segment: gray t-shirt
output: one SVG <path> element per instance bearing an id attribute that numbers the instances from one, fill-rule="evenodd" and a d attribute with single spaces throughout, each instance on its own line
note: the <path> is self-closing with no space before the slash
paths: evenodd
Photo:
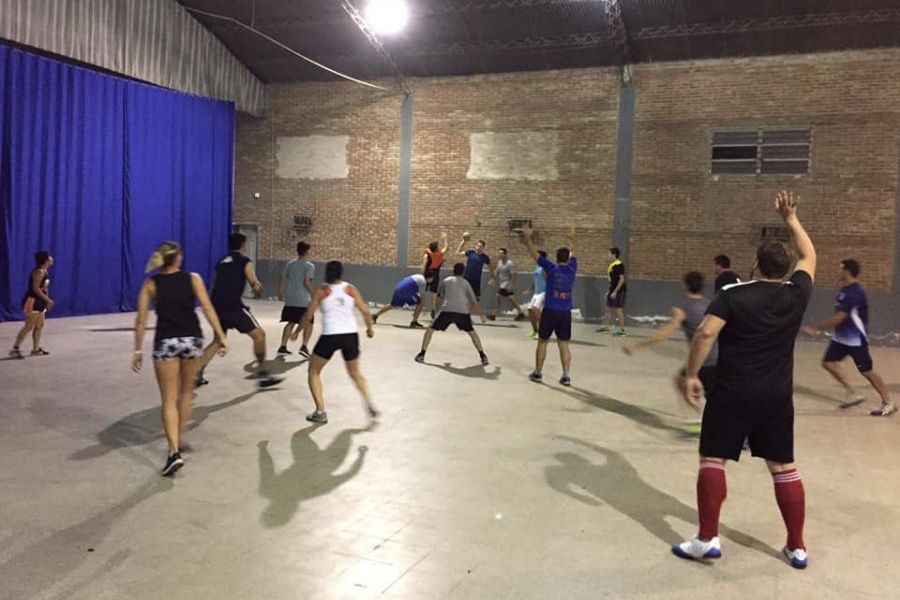
<path id="1" fill-rule="evenodd" d="M 514 264 L 512 260 L 507 260 L 505 263 L 498 261 L 496 268 L 496 274 L 498 285 L 500 289 L 507 289 L 511 281 L 512 275 L 514 271 Z"/>
<path id="2" fill-rule="evenodd" d="M 476 303 L 477 299 L 471 286 L 463 277 L 451 276 L 446 278 L 439 284 L 438 293 L 443 298 L 442 312 L 449 312 L 465 314 L 470 314 L 470 303 Z"/>
<path id="3" fill-rule="evenodd" d="M 682 324 L 682 328 L 690 345 L 696 332 L 706 315 L 706 311 L 711 301 L 704 298 L 687 298 L 677 307 L 685 312 L 686 316 Z M 711 350 L 703 365 L 705 367 L 716 366 L 718 357 L 718 348 L 716 343 Z"/>
<path id="4" fill-rule="evenodd" d="M 286 282 L 284 301 L 286 306 L 301 307 L 308 307 L 310 300 L 310 296 L 308 291 L 305 286 L 305 282 L 306 278 L 312 279 L 315 271 L 315 267 L 313 263 L 300 259 L 296 259 L 289 262 L 285 267 L 283 272 Z"/>

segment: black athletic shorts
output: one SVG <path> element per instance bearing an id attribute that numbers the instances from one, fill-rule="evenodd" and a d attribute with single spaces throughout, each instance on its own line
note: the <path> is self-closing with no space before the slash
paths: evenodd
<path id="1" fill-rule="evenodd" d="M 481 291 L 481 278 L 473 279 L 465 278 L 466 280 L 471 286 L 476 297 L 476 298 L 480 299 Z"/>
<path id="2" fill-rule="evenodd" d="M 507 297 L 514 296 L 514 292 L 511 290 L 504 288 L 500 288 L 497 290 L 497 294 L 503 297 Z"/>
<path id="3" fill-rule="evenodd" d="M 308 307 L 284 306 L 282 310 L 280 322 L 284 322 L 298 324 L 300 323 Z"/>
<path id="4" fill-rule="evenodd" d="M 357 333 L 344 334 L 322 335 L 317 342 L 313 350 L 313 354 L 327 360 L 331 359 L 335 352 L 340 350 L 345 361 L 351 361 L 357 359 L 360 354 L 359 337 Z"/>
<path id="5" fill-rule="evenodd" d="M 702 420 L 700 447 L 700 454 L 706 457 L 739 460 L 744 441 L 748 439 L 752 456 L 784 464 L 794 462 L 794 409 L 792 399 L 726 400 L 714 392 L 707 400 Z"/>
<path id="6" fill-rule="evenodd" d="M 572 320 L 571 311 L 567 310 L 558 310 L 550 309 L 545 307 L 541 313 L 539 325 L 539 338 L 542 340 L 549 340 L 554 333 L 558 341 L 569 341 L 571 338 L 571 326 Z"/>
<path id="7" fill-rule="evenodd" d="M 868 345 L 856 346 L 848 346 L 835 341 L 831 341 L 827 349 L 823 359 L 824 362 L 839 362 L 849 355 L 853 360 L 860 373 L 867 373 L 873 370 L 873 362 L 870 354 Z"/>
<path id="8" fill-rule="evenodd" d="M 260 326 L 247 307 L 242 309 L 221 311 L 217 310 L 218 316 L 223 329 L 226 333 L 230 329 L 235 329 L 241 333 L 247 334 Z"/>
<path id="9" fill-rule="evenodd" d="M 435 269 L 427 269 L 424 274 L 427 280 L 430 276 L 431 280 L 430 282 L 426 281 L 425 291 L 435 293 L 437 293 L 440 281 L 440 268 Z"/>
<path id="10" fill-rule="evenodd" d="M 445 331 L 451 324 L 455 324 L 458 329 L 465 332 L 472 332 L 474 329 L 472 320 L 469 314 L 441 311 L 432 323 L 430 327 L 437 331 Z"/>
<path id="11" fill-rule="evenodd" d="M 624 308 L 626 302 L 627 294 L 626 292 L 620 290 L 617 294 L 607 295 L 607 299 L 606 304 L 608 308 Z"/>

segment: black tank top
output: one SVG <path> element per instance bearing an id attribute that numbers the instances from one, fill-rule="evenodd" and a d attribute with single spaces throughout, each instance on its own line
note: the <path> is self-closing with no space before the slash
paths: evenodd
<path id="1" fill-rule="evenodd" d="M 215 267 L 215 278 L 211 295 L 212 302 L 217 311 L 238 311 L 244 308 L 242 297 L 247 281 L 245 273 L 245 268 L 250 259 L 239 252 L 231 252 L 220 260 Z"/>
<path id="2" fill-rule="evenodd" d="M 195 296 L 192 283 L 192 277 L 189 272 L 178 271 L 170 274 L 164 274 L 160 273 L 152 277 L 156 287 L 156 296 L 155 307 L 157 315 L 157 324 L 155 334 L 155 340 L 182 337 L 202 337 L 202 333 L 195 309 Z"/>
<path id="3" fill-rule="evenodd" d="M 31 297 L 36 299 L 40 299 L 34 291 L 32 282 L 34 273 L 41 270 L 39 269 L 35 269 L 29 274 L 27 287 L 26 288 L 25 298 Z M 46 290 L 49 284 L 49 277 L 46 271 L 42 271 L 43 273 L 43 277 L 39 286 L 43 290 L 46 292 Z"/>

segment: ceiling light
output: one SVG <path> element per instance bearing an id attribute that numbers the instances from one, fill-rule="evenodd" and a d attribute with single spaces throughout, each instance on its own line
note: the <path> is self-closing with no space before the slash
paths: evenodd
<path id="1" fill-rule="evenodd" d="M 408 18 L 408 10 L 403 0 L 370 0 L 365 11 L 365 16 L 368 23 L 376 33 L 383 34 L 391 34 L 399 32 L 406 25 Z"/>

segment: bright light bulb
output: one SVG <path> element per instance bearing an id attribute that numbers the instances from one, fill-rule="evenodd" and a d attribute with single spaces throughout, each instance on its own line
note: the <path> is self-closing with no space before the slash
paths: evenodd
<path id="1" fill-rule="evenodd" d="M 370 0 L 365 12 L 366 20 L 376 33 L 383 34 L 391 34 L 399 32 L 406 25 L 408 18 L 408 10 L 403 0 Z"/>

